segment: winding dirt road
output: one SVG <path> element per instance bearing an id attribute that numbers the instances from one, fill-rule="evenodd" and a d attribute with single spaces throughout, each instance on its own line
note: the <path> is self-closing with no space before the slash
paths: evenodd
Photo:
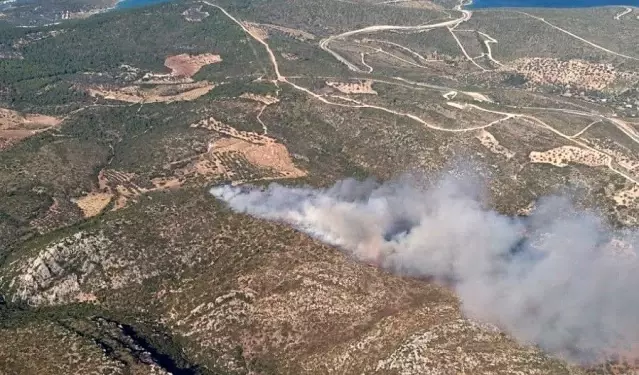
<path id="1" fill-rule="evenodd" d="M 339 61 L 346 65 L 352 71 L 360 73 L 364 73 L 365 72 L 329 47 L 330 43 L 336 40 L 343 39 L 347 37 L 363 33 L 371 33 L 381 31 L 424 31 L 441 27 L 455 27 L 471 18 L 473 12 L 459 8 L 458 10 L 462 13 L 459 18 L 432 24 L 428 24 L 413 26 L 379 25 L 370 26 L 355 30 L 348 31 L 340 34 L 331 36 L 320 41 L 319 46 L 325 51 L 329 53 Z"/>
<path id="2" fill-rule="evenodd" d="M 623 16 L 632 12 L 633 10 L 632 8 L 628 7 L 627 6 L 624 10 L 614 16 L 615 21 L 616 20 L 620 20 Z"/>
<path id="3" fill-rule="evenodd" d="M 277 85 L 282 82 L 325 104 L 341 107 L 378 110 L 394 115 L 408 118 L 421 124 L 432 130 L 454 133 L 470 132 L 485 129 L 515 118 L 522 119 L 530 123 L 548 130 L 568 141 L 596 153 L 604 155 L 607 159 L 607 168 L 612 172 L 632 182 L 639 184 L 637 179 L 618 169 L 613 165 L 614 157 L 606 152 L 594 148 L 576 138 L 597 122 L 606 120 L 612 123 L 634 141 L 639 143 L 639 136 L 634 128 L 617 119 L 595 113 L 564 109 L 536 107 L 540 110 L 559 111 L 572 114 L 594 117 L 598 119 L 573 136 L 567 135 L 534 116 L 527 114 L 499 111 L 486 108 L 471 103 L 459 104 L 464 108 L 468 108 L 500 115 L 504 117 L 484 125 L 460 129 L 447 128 L 432 124 L 413 114 L 398 111 L 381 106 L 368 104 L 348 97 L 333 95 L 329 96 L 343 102 L 331 101 L 324 96 L 317 94 L 306 88 L 289 81 L 281 72 L 274 53 L 267 42 L 244 26 L 244 24 L 227 12 L 224 8 L 204 0 L 204 4 L 217 8 L 230 19 L 237 24 L 250 36 L 263 46 L 267 52 L 276 77 L 272 82 Z M 462 12 L 462 16 L 453 20 L 431 24 L 415 26 L 401 26 L 383 25 L 371 26 L 347 32 L 324 39 L 320 43 L 320 47 L 354 71 L 364 73 L 363 71 L 335 52 L 328 47 L 331 41 L 360 33 L 384 30 L 425 30 L 440 27 L 447 27 L 454 37 L 454 27 L 470 19 L 472 12 L 460 8 L 467 4 L 462 1 L 454 10 Z M 405 82 L 407 87 L 416 86 L 447 92 L 457 92 L 454 89 L 407 80 L 400 77 L 393 77 L 393 80 Z M 364 62 L 365 54 L 361 53 L 362 62 L 371 73 L 373 68 Z M 488 39 L 485 44 L 498 42 L 486 34 L 481 34 Z M 583 39 L 562 29 L 559 29 L 579 39 Z M 602 47 L 596 46 L 601 49 L 617 54 Z M 616 54 L 620 56 L 634 59 L 633 57 Z M 535 16 L 529 15 L 534 18 L 547 22 Z M 518 107 L 531 109 L 535 107 Z M 489 52 L 491 61 L 493 54 Z"/>

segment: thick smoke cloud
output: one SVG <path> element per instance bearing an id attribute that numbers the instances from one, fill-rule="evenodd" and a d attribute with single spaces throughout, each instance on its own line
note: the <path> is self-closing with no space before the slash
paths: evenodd
<path id="1" fill-rule="evenodd" d="M 372 262 L 397 273 L 430 277 L 453 286 L 461 300 L 464 311 L 468 316 L 498 325 L 522 342 L 536 344 L 548 351 L 582 363 L 598 359 L 598 355 L 639 342 L 639 262 L 631 255 L 614 253 L 620 244 L 638 250 L 639 236 L 636 231 L 615 232 L 596 214 L 575 209 L 567 198 L 547 197 L 536 202 L 536 209 L 527 218 L 509 217 L 487 208 L 480 203 L 477 185 L 446 178 L 428 189 L 414 180 L 405 178 L 390 182 L 344 180 L 327 189 L 287 187 L 273 183 L 268 188 L 221 186 L 212 188 L 211 193 L 228 204 L 233 210 L 266 219 L 287 223 L 326 242 L 339 247 L 363 261 Z"/>

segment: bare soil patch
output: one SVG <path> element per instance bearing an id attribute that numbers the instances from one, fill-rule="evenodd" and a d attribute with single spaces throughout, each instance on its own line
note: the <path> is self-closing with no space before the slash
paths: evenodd
<path id="1" fill-rule="evenodd" d="M 625 169 L 631 175 L 639 177 L 639 156 L 633 150 L 620 147 L 615 147 L 614 143 L 609 142 L 606 140 L 594 139 L 585 138 L 585 141 L 594 148 L 603 152 L 611 156 L 616 164 Z"/>
<path id="2" fill-rule="evenodd" d="M 299 40 L 304 41 L 315 40 L 316 36 L 310 33 L 303 30 L 286 27 L 272 24 L 255 23 L 249 22 L 245 22 L 244 25 L 252 31 L 254 31 L 263 39 L 268 38 L 268 29 L 278 31 L 284 34 Z"/>
<path id="3" fill-rule="evenodd" d="M 461 103 L 449 101 L 445 103 L 446 104 L 453 107 L 459 109 L 464 110 L 466 109 L 466 105 Z"/>
<path id="4" fill-rule="evenodd" d="M 221 62 L 222 58 L 218 55 L 210 53 L 196 55 L 184 54 L 169 56 L 165 59 L 164 65 L 172 71 L 168 73 L 147 72 L 138 80 L 134 83 L 141 84 L 172 85 L 194 83 L 192 76 L 201 70 L 201 68 L 207 65 Z M 126 65 L 122 65 L 134 73 L 139 72 L 139 69 Z"/>
<path id="5" fill-rule="evenodd" d="M 61 123 L 61 119 L 51 116 L 36 114 L 22 113 L 7 109 L 0 108 L 0 130 L 41 129 L 39 128 L 56 126 Z"/>
<path id="6" fill-rule="evenodd" d="M 98 215 L 113 201 L 113 210 L 117 210 L 137 201 L 139 196 L 145 193 L 154 191 L 179 188 L 186 183 L 209 182 L 213 179 L 224 179 L 236 184 L 250 181 L 302 177 L 308 173 L 296 167 L 286 147 L 273 138 L 255 133 L 237 130 L 211 117 L 190 126 L 194 128 L 204 128 L 229 137 L 220 139 L 216 137 L 211 140 L 206 151 L 193 157 L 166 164 L 164 169 L 172 171 L 168 176 L 147 180 L 134 173 L 110 169 L 102 170 L 98 176 L 98 187 L 93 191 L 73 201 L 82 211 L 85 218 Z"/>
<path id="7" fill-rule="evenodd" d="M 165 85 L 147 88 L 137 85 L 111 89 L 102 87 L 89 88 L 88 93 L 94 97 L 101 97 L 105 99 L 115 100 L 133 103 L 152 103 L 163 102 L 186 101 L 194 100 L 206 94 L 213 89 L 215 85 L 206 81 L 173 85 Z"/>
<path id="8" fill-rule="evenodd" d="M 268 38 L 268 34 L 265 29 L 258 24 L 249 22 L 243 22 L 244 27 L 253 35 L 254 35 L 261 40 L 265 40 Z"/>
<path id="9" fill-rule="evenodd" d="M 259 144 L 275 143 L 277 141 L 273 138 L 252 132 L 242 131 L 238 130 L 211 117 L 209 117 L 191 125 L 189 127 L 206 129 L 226 135 L 230 137 L 244 140 L 250 143 Z"/>
<path id="10" fill-rule="evenodd" d="M 544 163 L 551 164 L 558 167 L 565 167 L 569 165 L 569 163 L 576 163 L 594 167 L 607 165 L 608 160 L 608 156 L 594 151 L 573 146 L 564 146 L 541 152 L 534 151 L 529 154 L 529 158 L 532 163 Z"/>
<path id="11" fill-rule="evenodd" d="M 501 145 L 497 139 L 493 135 L 487 131 L 482 129 L 476 137 L 481 143 L 484 146 L 494 153 L 504 155 L 508 160 L 515 156 L 515 153 L 507 148 Z"/>
<path id="12" fill-rule="evenodd" d="M 81 210 L 85 218 L 87 218 L 95 216 L 102 212 L 115 196 L 109 183 L 105 170 L 101 170 L 98 175 L 98 188 L 86 195 L 72 200 Z"/>
<path id="13" fill-rule="evenodd" d="M 301 58 L 297 55 L 293 53 L 282 52 L 281 55 L 285 60 L 292 61 L 296 61 L 300 59 Z"/>
<path id="14" fill-rule="evenodd" d="M 233 167 L 244 168 L 252 166 L 262 170 L 275 178 L 292 178 L 305 176 L 306 172 L 296 168 L 286 147 L 275 139 L 267 136 L 251 132 L 240 131 L 211 117 L 190 126 L 196 128 L 203 128 L 223 134 L 229 137 L 213 142 L 209 148 L 209 154 L 213 156 L 201 161 L 194 167 L 202 172 L 213 171 L 224 174 L 228 178 L 235 181 L 242 181 L 246 178 L 240 178 Z M 242 167 L 245 162 L 251 165 Z"/>
<path id="15" fill-rule="evenodd" d="M 350 94 L 372 94 L 377 95 L 377 92 L 372 88 L 373 80 L 362 80 L 364 81 L 352 82 L 326 81 L 327 85 L 334 88 L 343 93 Z"/>
<path id="16" fill-rule="evenodd" d="M 20 140 L 36 134 L 40 132 L 45 131 L 60 125 L 62 121 L 60 118 L 38 114 L 21 113 L 16 111 L 0 108 L 0 151 Z"/>
<path id="17" fill-rule="evenodd" d="M 82 211 L 85 218 L 93 217 L 97 215 L 103 211 L 106 206 L 110 203 L 114 195 L 109 192 L 101 193 L 97 192 L 93 192 L 76 200 L 75 202 Z"/>
<path id="18" fill-rule="evenodd" d="M 295 167 L 289 153 L 285 146 L 279 143 L 272 142 L 264 144 L 251 143 L 241 139 L 226 138 L 215 142 L 213 145 L 213 152 L 237 152 L 243 155 L 248 161 L 256 166 L 273 170 L 282 176 L 291 178 L 304 176 L 307 173 Z"/>
<path id="19" fill-rule="evenodd" d="M 608 88 L 618 79 L 632 79 L 631 74 L 616 71 L 612 64 L 607 64 L 593 63 L 582 60 L 576 59 L 565 61 L 552 58 L 522 58 L 513 61 L 503 68 L 507 70 L 514 70 L 523 75 L 533 83 L 541 85 L 547 84 L 565 86 L 570 86 L 581 89 L 594 90 L 602 90 Z"/>
<path id="20" fill-rule="evenodd" d="M 222 62 L 220 55 L 217 55 L 208 53 L 206 54 L 195 55 L 183 54 L 170 56 L 165 59 L 164 65 L 170 69 L 171 69 L 173 76 L 182 77 L 191 77 L 197 73 L 201 68 L 207 65 Z"/>
<path id="21" fill-rule="evenodd" d="M 493 100 L 486 96 L 486 95 L 476 92 L 462 92 L 465 94 L 469 96 L 475 100 L 481 102 L 486 102 L 493 103 Z"/>
<path id="22" fill-rule="evenodd" d="M 639 207 L 639 185 L 636 184 L 628 188 L 618 191 L 613 195 L 613 199 L 617 205 L 621 206 L 634 207 L 632 208 Z"/>
<path id="23" fill-rule="evenodd" d="M 240 95 L 240 98 L 247 99 L 259 102 L 264 104 L 265 105 L 270 105 L 279 102 L 279 99 L 275 97 L 268 95 L 262 95 L 251 93 L 244 93 Z"/>

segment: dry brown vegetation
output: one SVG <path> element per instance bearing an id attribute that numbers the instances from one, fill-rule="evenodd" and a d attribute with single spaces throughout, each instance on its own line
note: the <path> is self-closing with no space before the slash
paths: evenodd
<path id="1" fill-rule="evenodd" d="M 327 85 L 334 88 L 343 93 L 350 94 L 377 94 L 377 92 L 372 88 L 373 82 L 372 80 L 366 80 L 355 82 L 348 82 L 330 81 L 326 81 Z"/>
<path id="2" fill-rule="evenodd" d="M 75 202 L 82 211 L 85 218 L 89 218 L 97 215 L 102 212 L 105 207 L 110 203 L 113 197 L 113 193 L 89 193 L 89 194 L 78 199 Z"/>
<path id="3" fill-rule="evenodd" d="M 91 374 L 123 374 L 122 364 L 107 357 L 98 346 L 91 345 L 91 340 L 78 335 L 70 335 L 68 330 L 54 323 L 44 323 L 40 324 L 31 324 L 15 329 L 0 329 L 0 334 L 4 338 L 0 342 L 0 369 L 14 369 L 23 374 L 34 374 L 51 375 L 76 373 Z M 1 370 L 0 373 L 8 374 Z"/>
<path id="4" fill-rule="evenodd" d="M 80 197 L 74 199 L 74 203 L 80 208 L 85 218 L 93 217 L 99 214 L 113 201 L 113 206 L 112 211 L 126 207 L 131 201 L 135 202 L 140 195 L 144 193 L 166 187 L 159 184 L 156 186 L 150 181 L 146 181 L 134 173 L 130 173 L 107 168 L 100 171 L 98 177 L 98 188 Z"/>
<path id="5" fill-rule="evenodd" d="M 244 22 L 243 24 L 246 29 L 251 33 L 257 37 L 262 40 L 268 39 L 268 35 L 267 31 L 258 24 L 249 22 Z"/>
<path id="6" fill-rule="evenodd" d="M 615 163 L 626 170 L 629 174 L 639 177 L 639 156 L 631 149 L 617 145 L 615 143 L 605 139 L 601 140 L 592 138 L 585 138 L 585 142 L 599 150 L 611 156 Z"/>
<path id="7" fill-rule="evenodd" d="M 98 173 L 98 188 L 83 196 L 74 200 L 75 204 L 81 209 L 85 218 L 87 218 L 95 216 L 102 212 L 111 201 L 115 197 L 104 169 Z"/>
<path id="8" fill-rule="evenodd" d="M 303 374 L 398 374 L 487 373 L 511 373 L 546 374 L 541 370 L 534 372 L 526 371 L 531 367 L 546 366 L 560 374 L 567 374 L 566 368 L 544 357 L 539 350 L 517 347 L 510 339 L 498 332 L 462 318 L 457 301 L 450 290 L 409 278 L 400 278 L 351 260 L 335 249 L 321 244 L 292 229 L 268 222 L 259 230 L 256 221 L 233 216 L 219 223 L 225 243 L 217 248 L 215 256 L 234 264 L 245 262 L 246 256 L 236 253 L 250 250 L 253 267 L 224 267 L 226 285 L 214 282 L 219 276 L 209 271 L 187 281 L 177 290 L 168 285 L 157 293 L 154 298 L 164 309 L 163 319 L 177 332 L 195 342 L 193 354 L 198 358 L 210 357 L 212 353 L 223 353 L 219 360 L 231 369 L 239 367 L 238 358 L 232 355 L 235 343 L 242 346 L 243 360 L 258 360 L 262 358 L 278 358 L 278 373 Z M 277 242 L 275 251 L 258 250 L 270 247 L 270 239 L 264 239 L 257 233 L 276 233 L 287 240 Z M 238 220 L 242 220 L 242 231 L 229 232 Z M 222 246 L 236 254 L 228 260 Z"/>
<path id="9" fill-rule="evenodd" d="M 316 36 L 306 31 L 272 24 L 255 23 L 251 22 L 245 22 L 244 25 L 250 30 L 258 35 L 263 39 L 268 38 L 268 29 L 280 32 L 286 35 L 302 41 L 312 41 L 316 39 Z"/>
<path id="10" fill-rule="evenodd" d="M 565 167 L 572 163 L 582 164 L 593 167 L 604 166 L 608 163 L 609 157 L 602 153 L 573 146 L 564 146 L 541 152 L 534 151 L 529 154 L 529 158 L 532 163 L 544 163 L 551 164 L 558 167 Z"/>
<path id="11" fill-rule="evenodd" d="M 243 361 L 277 360 L 277 373 L 306 374 L 380 373 L 426 374 L 437 369 L 471 373 L 515 373 L 546 374 L 541 369 L 548 369 L 554 374 L 568 374 L 564 365 L 533 348 L 522 347 L 494 329 L 463 318 L 456 298 L 451 290 L 412 278 L 402 278 L 352 260 L 345 254 L 286 226 L 220 211 L 209 198 L 190 192 L 178 201 L 148 201 L 132 208 L 126 220 L 113 215 L 103 219 L 105 231 L 80 232 L 60 238 L 13 263 L 7 273 L 23 298 L 38 306 L 54 306 L 97 296 L 99 305 L 106 308 L 133 304 L 159 315 L 158 319 L 189 343 L 184 352 L 194 361 L 240 370 Z M 187 263 L 192 271 L 180 277 L 167 276 L 175 272 L 181 273 Z M 153 276 L 162 276 L 160 284 L 147 282 Z M 242 348 L 241 356 L 236 355 L 238 345 Z M 159 240 L 148 244 L 147 237 Z"/>
<path id="12" fill-rule="evenodd" d="M 260 143 L 251 143 L 241 139 L 227 138 L 216 141 L 212 146 L 212 150 L 219 155 L 227 153 L 233 154 L 237 153 L 243 156 L 250 163 L 261 168 L 266 168 L 271 170 L 281 177 L 290 178 L 302 177 L 307 173 L 295 167 L 285 146 L 279 143 L 274 142 Z"/>
<path id="13" fill-rule="evenodd" d="M 233 164 L 241 164 L 241 161 L 232 161 L 238 157 L 245 160 L 254 167 L 269 170 L 273 177 L 293 178 L 303 176 L 307 173 L 295 167 L 285 146 L 270 137 L 251 132 L 239 131 L 211 117 L 190 126 L 194 128 L 203 128 L 231 137 L 218 140 L 210 144 L 208 153 L 209 160 L 204 164 L 216 166 L 215 171 L 225 174 L 228 179 L 242 181 L 247 179 L 241 176 L 237 177 L 237 172 L 230 168 Z"/>
<path id="14" fill-rule="evenodd" d="M 132 103 L 154 103 L 158 102 L 167 103 L 178 101 L 188 101 L 196 99 L 210 92 L 216 85 L 206 81 L 195 82 L 192 78 L 201 68 L 207 65 L 222 62 L 220 55 L 207 53 L 197 55 L 183 54 L 170 56 L 165 59 L 164 65 L 172 71 L 168 74 L 161 74 L 148 72 L 140 79 L 136 81 L 137 85 L 122 87 L 106 87 L 100 86 L 87 88 L 88 93 L 92 96 Z M 138 73 L 139 69 L 126 65 L 121 66 L 134 73 Z"/>
<path id="15" fill-rule="evenodd" d="M 180 77 L 191 77 L 199 71 L 203 67 L 210 64 L 222 62 L 220 55 L 210 54 L 201 54 L 197 55 L 181 54 L 179 55 L 170 56 L 166 58 L 164 65 L 170 69 L 173 76 Z"/>
<path id="16" fill-rule="evenodd" d="M 59 125 L 62 121 L 60 119 L 55 117 L 37 114 L 24 114 L 12 110 L 0 108 L 0 130 L 7 130 L 25 128 L 34 128 L 39 129 L 43 127 L 50 127 Z"/>
<path id="17" fill-rule="evenodd" d="M 213 117 L 209 117 L 190 125 L 191 128 L 200 128 L 209 130 L 226 135 L 230 137 L 244 140 L 250 143 L 263 144 L 273 143 L 277 141 L 270 137 L 247 131 L 241 131 L 219 121 Z"/>
<path id="18" fill-rule="evenodd" d="M 282 52 L 281 55 L 285 60 L 292 61 L 296 61 L 300 59 L 300 57 L 294 53 Z"/>
<path id="19" fill-rule="evenodd" d="M 137 85 L 120 88 L 93 87 L 88 89 L 88 93 L 92 96 L 107 99 L 127 102 L 132 103 L 158 103 L 156 102 L 168 103 L 178 101 L 187 101 L 194 100 L 210 92 L 216 86 L 206 81 L 199 82 L 178 84 L 174 85 L 161 85 L 153 87 L 145 87 Z"/>
<path id="20" fill-rule="evenodd" d="M 632 186 L 618 191 L 613 195 L 613 199 L 618 206 L 624 206 L 639 209 L 639 185 L 636 184 Z"/>
<path id="21" fill-rule="evenodd" d="M 279 98 L 268 95 L 262 95 L 251 93 L 244 93 L 240 95 L 240 98 L 247 99 L 262 103 L 262 104 L 267 105 L 275 104 L 275 103 L 279 102 Z"/>
<path id="22" fill-rule="evenodd" d="M 126 172 L 110 169 L 106 169 L 104 172 L 105 184 L 109 187 L 105 190 L 114 194 L 115 198 L 113 210 L 115 210 L 123 208 L 132 202 L 137 202 L 137 198 L 142 194 L 158 189 L 159 187 L 154 185 L 152 182 L 142 178 L 138 175 L 134 173 Z"/>
<path id="23" fill-rule="evenodd" d="M 618 108 L 611 102 L 586 103 L 582 97 L 560 97 L 545 85 L 606 91 L 633 83 L 632 64 L 608 65 L 570 59 L 578 49 L 558 50 L 557 59 L 525 58 L 510 63 L 509 49 L 522 47 L 506 38 L 512 31 L 497 13 L 478 11 L 461 27 L 489 32 L 500 43 L 492 45 L 494 58 L 509 66 L 501 70 L 497 61 L 489 61 L 481 33 L 452 29 L 475 62 L 487 69 L 480 71 L 462 52 L 447 28 L 369 32 L 335 39 L 330 46 L 363 71 L 355 73 L 318 46 L 318 39 L 370 25 L 413 25 L 451 21 L 460 12 L 426 12 L 402 7 L 432 7 L 431 2 L 415 0 L 359 0 L 352 2 L 258 2 L 226 9 L 255 35 L 248 35 L 219 9 L 197 2 L 146 9 L 122 24 L 148 38 L 143 55 L 121 49 L 110 28 L 84 21 L 87 35 L 107 38 L 103 46 L 87 45 L 86 61 L 73 61 L 80 74 L 55 75 L 68 69 L 66 59 L 51 68 L 51 79 L 86 89 L 92 96 L 131 103 L 167 103 L 153 106 L 103 105 L 101 100 L 66 117 L 64 129 L 50 139 L 32 139 L 5 152 L 4 186 L 9 186 L 0 207 L 0 263 L 4 254 L 4 233 L 15 241 L 0 274 L 0 318 L 4 318 L 2 297 L 49 308 L 66 321 L 75 311 L 93 316 L 93 307 L 109 313 L 139 314 L 181 340 L 174 353 L 184 353 L 189 366 L 242 374 L 579 374 L 583 372 L 510 338 L 493 327 L 465 319 L 453 291 L 426 281 L 393 275 L 362 263 L 289 227 L 231 212 L 204 190 L 217 183 L 240 183 L 299 177 L 313 186 L 324 186 L 347 176 L 390 178 L 410 169 L 434 178 L 450 161 L 472 157 L 500 213 L 529 215 L 537 199 L 569 181 L 588 187 L 585 200 L 616 210 L 621 224 L 638 225 L 639 189 L 620 174 L 637 177 L 635 130 L 611 131 L 620 124 L 607 117 Z M 149 364 L 120 366 L 96 341 L 118 337 L 102 333 L 94 342 L 81 342 L 72 331 L 59 333 L 47 326 L 29 325 L 0 332 L 9 341 L 0 344 L 0 366 L 28 373 L 48 373 L 41 363 L 58 365 L 61 373 L 169 373 Z M 0 99 L 28 90 L 15 107 L 50 113 L 68 113 L 81 104 L 49 99 L 66 88 L 38 79 L 18 80 L 0 91 Z M 29 134 L 60 125 L 41 116 L 16 114 L 3 120 L 0 132 L 15 129 Z M 44 67 L 48 62 L 34 59 L 33 52 L 48 44 L 17 40 L 26 67 Z M 219 77 L 226 82 L 207 99 L 188 103 L 170 103 L 198 98 L 223 81 L 193 81 L 202 75 Z M 51 40 L 64 57 L 78 48 L 66 34 Z M 162 22 L 167 32 L 145 36 L 141 23 Z M 93 49 L 106 47 L 117 57 L 101 62 Z M 6 65 L 28 78 L 34 74 L 13 61 Z M 612 243 L 611 252 L 631 256 L 624 244 Z M 167 69 L 142 70 L 163 60 Z M 570 112 L 557 109 L 586 112 L 578 122 Z M 32 33 L 34 41 L 57 35 Z M 173 55 L 187 50 L 213 53 Z M 51 342 L 60 342 L 69 349 L 64 353 Z M 574 163 L 598 168 L 569 169 Z M 65 139 L 83 145 L 74 150 Z M 56 160 L 40 168 L 38 160 Z M 23 232 L 10 226 L 25 222 Z M 76 33 L 74 22 L 62 25 Z M 601 123 L 586 129 L 593 119 Z"/>
<path id="24" fill-rule="evenodd" d="M 62 121 L 60 118 L 38 114 L 21 113 L 16 111 L 0 108 L 0 150 L 20 140 L 49 129 L 54 128 L 60 125 Z"/>
<path id="25" fill-rule="evenodd" d="M 608 88 L 619 78 L 628 78 L 628 74 L 620 74 L 612 64 L 593 63 L 576 59 L 565 61 L 554 58 L 546 58 L 536 57 L 534 58 L 522 58 L 512 61 L 502 69 L 509 70 L 514 70 L 520 73 L 532 82 L 538 85 L 542 85 L 549 84 L 554 85 L 569 86 L 576 89 L 597 90 L 603 90 Z"/>
<path id="26" fill-rule="evenodd" d="M 509 159 L 515 156 L 515 153 L 507 148 L 501 145 L 497 139 L 489 132 L 485 130 L 481 130 L 476 137 L 481 143 L 481 144 L 487 148 L 492 152 L 496 154 L 500 154 L 504 156 Z"/>
<path id="27" fill-rule="evenodd" d="M 189 182 L 198 182 L 220 179 L 237 183 L 250 181 L 302 177 L 308 173 L 295 166 L 286 147 L 273 138 L 255 133 L 237 130 L 211 117 L 191 125 L 192 128 L 203 128 L 227 137 L 221 138 L 213 134 L 206 151 L 189 158 L 168 163 L 163 167 L 169 174 L 164 177 L 158 177 L 148 180 L 137 174 L 108 168 L 101 170 L 98 176 L 98 185 L 96 189 L 83 196 L 74 199 L 74 203 L 81 209 L 85 218 L 97 216 L 113 201 L 113 210 L 118 210 L 138 201 L 140 195 L 154 191 L 178 188 Z"/>

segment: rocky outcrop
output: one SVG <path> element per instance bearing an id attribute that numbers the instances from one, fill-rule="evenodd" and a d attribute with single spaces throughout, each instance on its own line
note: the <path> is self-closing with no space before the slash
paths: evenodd
<path id="1" fill-rule="evenodd" d="M 14 291 L 12 299 L 26 301 L 34 305 L 47 305 L 78 301 L 95 300 L 95 296 L 82 290 L 82 286 L 90 275 L 98 269 L 103 269 L 113 262 L 105 251 L 112 242 L 102 234 L 89 234 L 85 232 L 78 232 L 48 246 L 39 252 L 36 256 L 16 263 L 8 273 L 16 275 L 9 282 L 9 289 Z"/>

